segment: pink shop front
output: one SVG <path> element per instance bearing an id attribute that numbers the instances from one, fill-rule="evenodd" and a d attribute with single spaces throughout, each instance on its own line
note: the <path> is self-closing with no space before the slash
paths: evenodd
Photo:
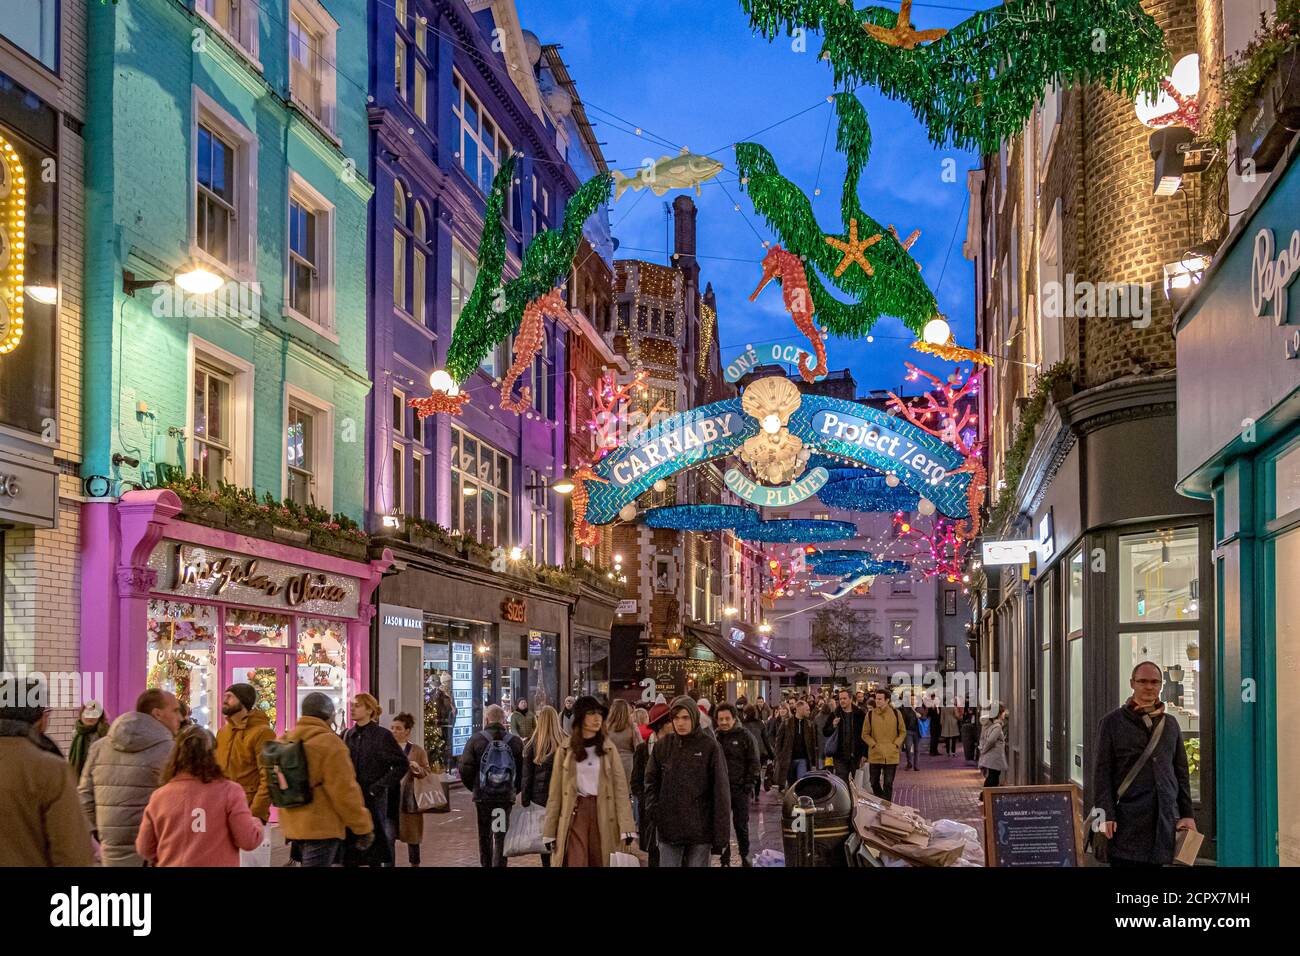
<path id="1" fill-rule="evenodd" d="M 133 708 L 138 693 L 155 686 L 174 692 L 190 708 L 195 722 L 215 732 L 220 722 L 221 699 L 225 688 L 235 682 L 251 683 L 259 690 L 259 704 L 280 733 L 294 725 L 302 699 L 316 690 L 334 698 L 341 727 L 351 695 L 368 688 L 372 595 L 391 559 L 358 562 L 301 547 L 180 520 L 181 502 L 170 490 L 128 492 L 119 502 L 89 502 L 83 507 L 82 670 L 105 673 L 105 706 L 111 717 Z"/>

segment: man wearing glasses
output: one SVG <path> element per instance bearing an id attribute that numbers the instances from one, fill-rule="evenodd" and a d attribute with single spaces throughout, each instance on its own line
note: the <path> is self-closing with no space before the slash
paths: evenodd
<path id="1" fill-rule="evenodd" d="M 1196 830 L 1186 754 L 1180 728 L 1160 699 L 1164 673 L 1157 664 L 1144 660 L 1133 669 L 1130 680 L 1133 695 L 1119 708 L 1106 715 L 1100 722 L 1093 776 L 1096 806 L 1102 814 L 1101 830 L 1109 840 L 1108 855 L 1111 866 L 1160 866 L 1172 863 L 1179 830 Z"/>

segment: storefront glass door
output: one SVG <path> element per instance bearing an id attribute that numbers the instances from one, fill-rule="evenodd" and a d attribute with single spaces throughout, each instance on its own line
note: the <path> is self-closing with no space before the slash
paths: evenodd
<path id="1" fill-rule="evenodd" d="M 1274 636 L 1276 788 L 1277 802 L 1277 863 L 1282 866 L 1300 866 L 1300 736 L 1295 732 L 1300 720 L 1300 606 L 1300 502 L 1300 441 L 1294 441 L 1271 462 L 1266 510 L 1271 519 L 1268 530 L 1276 535 L 1271 541 L 1272 559 L 1272 583 L 1275 608 L 1272 618 Z"/>
<path id="2" fill-rule="evenodd" d="M 251 684 L 258 693 L 256 707 L 266 714 L 277 736 L 285 732 L 289 719 L 286 694 L 287 662 L 283 655 L 234 651 L 228 651 L 225 656 L 226 674 L 225 687 L 237 683 Z"/>

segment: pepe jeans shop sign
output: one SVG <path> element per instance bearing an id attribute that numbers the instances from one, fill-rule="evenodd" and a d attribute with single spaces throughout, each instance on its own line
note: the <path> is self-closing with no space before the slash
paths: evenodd
<path id="1" fill-rule="evenodd" d="M 1250 278 L 1251 306 L 1256 317 L 1266 317 L 1271 304 L 1273 321 L 1279 326 L 1289 324 L 1288 309 L 1288 288 L 1300 271 L 1300 230 L 1293 231 L 1286 247 L 1275 253 L 1273 230 L 1263 228 L 1255 235 Z M 1292 330 L 1285 340 L 1286 358 L 1293 359 L 1300 356 L 1300 328 Z"/>
<path id="2" fill-rule="evenodd" d="M 283 563 L 175 541 L 162 541 L 152 552 L 148 565 L 158 573 L 157 590 L 180 596 L 225 600 L 232 603 L 271 608 L 287 608 L 302 612 L 354 618 L 359 611 L 359 583 L 357 578 L 321 572 Z"/>

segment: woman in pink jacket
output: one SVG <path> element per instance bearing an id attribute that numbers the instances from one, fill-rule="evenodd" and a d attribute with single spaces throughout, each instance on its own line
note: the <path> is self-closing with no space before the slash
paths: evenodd
<path id="1" fill-rule="evenodd" d="M 136 843 L 136 852 L 152 865 L 164 867 L 239 867 L 239 850 L 253 850 L 262 843 L 264 825 L 251 814 L 243 788 L 236 782 L 224 777 L 216 762 L 214 737 L 204 729 L 193 726 L 179 736 L 162 774 L 162 785 L 152 795 L 145 810 Z"/>

